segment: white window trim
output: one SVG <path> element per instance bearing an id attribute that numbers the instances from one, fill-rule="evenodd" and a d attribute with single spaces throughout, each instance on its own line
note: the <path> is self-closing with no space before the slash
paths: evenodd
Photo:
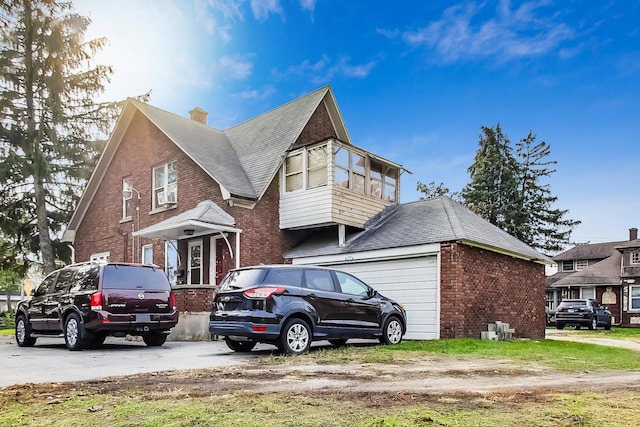
<path id="1" fill-rule="evenodd" d="M 123 178 L 122 183 L 122 220 L 124 221 L 132 219 L 133 205 L 133 191 L 131 190 L 132 186 L 131 178 Z M 130 205 L 131 209 L 130 215 L 126 215 L 126 203 L 129 199 L 131 201 Z"/>
<path id="2" fill-rule="evenodd" d="M 637 265 L 635 264 L 640 264 L 640 250 L 635 250 L 630 253 L 630 264 Z M 634 261 L 634 255 L 636 259 Z"/>
<path id="3" fill-rule="evenodd" d="M 595 286 L 589 286 L 585 287 L 581 287 L 580 290 L 580 298 L 591 298 L 595 299 L 597 294 Z M 592 290 L 593 292 L 593 297 L 585 297 L 584 295 L 584 291 L 587 289 Z"/>
<path id="4" fill-rule="evenodd" d="M 178 277 L 180 266 L 180 259 L 177 244 L 177 240 L 166 240 L 165 243 L 164 258 L 164 262 L 165 272 L 170 281 L 172 286 L 177 285 Z M 170 264 L 169 261 L 169 247 L 173 247 L 177 256 L 175 268 L 175 284 L 173 281 L 169 269 Z"/>
<path id="5" fill-rule="evenodd" d="M 110 251 L 104 251 L 106 252 L 102 252 L 91 254 L 90 257 L 90 261 L 94 261 L 109 262 L 110 256 Z"/>
<path id="6" fill-rule="evenodd" d="M 283 182 L 283 193 L 293 193 L 299 191 L 305 190 L 306 174 L 306 149 L 302 149 L 291 152 L 287 156 L 287 158 L 294 157 L 300 155 L 301 157 L 301 170 L 297 170 L 293 172 L 287 171 L 286 164 L 286 158 L 283 164 L 284 177 Z M 301 187 L 293 190 L 287 190 L 287 177 L 297 175 L 302 174 L 302 182 Z"/>
<path id="7" fill-rule="evenodd" d="M 562 272 L 571 271 L 575 271 L 575 262 L 573 261 L 562 261 L 560 265 L 561 265 L 561 270 Z M 565 263 L 571 262 L 571 269 L 569 270 L 564 268 L 565 262 L 567 262 Z"/>
<path id="8" fill-rule="evenodd" d="M 588 260 L 582 259 L 578 259 L 580 260 L 576 260 L 575 265 L 575 270 L 577 271 L 581 271 L 588 267 Z"/>
<path id="9" fill-rule="evenodd" d="M 153 264 L 153 244 L 146 244 L 141 247 L 141 256 L 140 258 L 142 263 L 145 263 L 145 257 L 144 257 L 146 248 L 151 250 L 151 264 Z"/>
<path id="10" fill-rule="evenodd" d="M 640 308 L 632 308 L 634 304 L 632 304 L 634 299 L 640 299 L 640 297 L 632 297 L 633 289 L 636 288 L 640 289 L 640 285 L 629 285 L 629 311 L 636 312 L 640 312 Z"/>
<path id="11" fill-rule="evenodd" d="M 166 208 L 169 206 L 174 206 L 177 204 L 178 194 L 178 184 L 176 160 L 172 160 L 160 165 L 154 166 L 152 169 L 152 205 L 154 210 Z M 175 195 L 173 201 L 168 202 L 169 187 L 168 178 L 169 174 L 168 169 L 168 164 L 174 164 L 174 170 L 176 170 L 176 179 L 174 191 Z M 155 178 L 156 170 L 160 168 L 164 168 L 164 181 L 162 186 L 156 186 L 156 180 Z M 157 194 L 164 193 L 164 197 L 165 203 L 161 203 L 156 199 L 160 198 L 155 195 Z"/>

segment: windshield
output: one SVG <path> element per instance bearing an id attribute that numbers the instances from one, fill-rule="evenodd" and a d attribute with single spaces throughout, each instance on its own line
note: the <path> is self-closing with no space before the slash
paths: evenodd
<path id="1" fill-rule="evenodd" d="M 140 289 L 149 290 L 170 290 L 170 285 L 164 272 L 157 268 L 135 266 L 119 265 L 108 265 L 104 267 L 102 283 L 102 289 L 119 289 L 136 290 Z"/>
<path id="2" fill-rule="evenodd" d="M 230 271 L 220 284 L 220 289 L 224 290 L 237 289 L 241 289 L 257 285 L 263 281 L 267 271 L 266 269 L 249 269 L 245 270 L 238 270 Z"/>

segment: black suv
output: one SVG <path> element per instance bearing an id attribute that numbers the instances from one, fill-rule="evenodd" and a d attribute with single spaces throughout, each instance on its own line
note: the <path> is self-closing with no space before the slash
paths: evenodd
<path id="1" fill-rule="evenodd" d="M 131 335 L 141 336 L 148 346 L 160 346 L 165 343 L 169 329 L 176 325 L 178 318 L 175 298 L 165 273 L 156 266 L 135 264 L 90 262 L 71 265 L 55 271 L 48 275 L 28 299 L 21 302 L 17 305 L 15 335 L 17 343 L 20 347 L 34 346 L 37 337 L 64 336 L 68 350 L 80 350 L 84 347 L 100 346 L 108 335 L 120 336 Z"/>
<path id="2" fill-rule="evenodd" d="M 233 351 L 244 352 L 251 351 L 257 342 L 274 344 L 284 354 L 299 354 L 307 352 L 313 340 L 327 340 L 335 346 L 344 345 L 349 338 L 377 338 L 383 344 L 398 344 L 406 331 L 406 313 L 401 305 L 383 296 L 357 278 L 347 273 L 326 268 L 288 265 L 246 267 L 230 271 L 221 283 L 214 300 L 209 327 L 211 335 L 224 336 L 226 343 Z"/>
<path id="3" fill-rule="evenodd" d="M 610 330 L 612 321 L 612 315 L 608 308 L 593 299 L 564 299 L 558 306 L 555 313 L 555 323 L 557 329 L 562 329 L 567 325 L 574 325 L 577 329 L 581 326 L 587 326 L 589 330 L 593 330 L 600 326 L 604 326 L 604 329 Z"/>

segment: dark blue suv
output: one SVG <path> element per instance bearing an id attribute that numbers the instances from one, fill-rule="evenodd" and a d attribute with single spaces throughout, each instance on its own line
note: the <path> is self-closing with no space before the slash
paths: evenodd
<path id="1" fill-rule="evenodd" d="M 308 351 L 313 340 L 328 340 L 332 345 L 341 346 L 350 338 L 378 339 L 382 344 L 399 344 L 406 330 L 406 313 L 401 305 L 385 297 L 354 276 L 344 272 L 320 267 L 285 265 L 257 266 L 231 270 L 223 280 L 214 299 L 209 328 L 211 334 L 225 337 L 226 344 L 233 350 L 239 352 L 251 351 L 258 342 L 273 344 L 284 354 L 301 354 Z"/>

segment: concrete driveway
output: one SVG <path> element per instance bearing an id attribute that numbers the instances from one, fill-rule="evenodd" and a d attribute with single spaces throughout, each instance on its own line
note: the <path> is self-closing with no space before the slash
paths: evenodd
<path id="1" fill-rule="evenodd" d="M 581 330 L 567 329 L 561 330 L 551 329 L 547 329 L 545 336 L 547 339 L 571 341 L 594 344 L 606 346 L 624 348 L 640 352 L 640 342 L 631 338 L 623 339 L 616 339 L 595 337 L 584 334 L 581 335 L 581 332 L 586 332 L 586 330 Z"/>
<path id="2" fill-rule="evenodd" d="M 257 351 L 247 354 L 235 353 L 229 350 L 223 341 L 205 342 L 168 342 L 160 347 L 148 347 L 142 342 L 109 337 L 101 348 L 76 352 L 67 351 L 63 338 L 38 338 L 36 346 L 31 348 L 22 348 L 18 347 L 13 336 L 1 336 L 0 341 L 0 387 L 16 384 L 88 380 L 112 376 L 118 376 L 169 370 L 211 368 L 241 364 L 246 358 L 268 356 L 275 347 L 265 345 L 256 347 Z"/>

